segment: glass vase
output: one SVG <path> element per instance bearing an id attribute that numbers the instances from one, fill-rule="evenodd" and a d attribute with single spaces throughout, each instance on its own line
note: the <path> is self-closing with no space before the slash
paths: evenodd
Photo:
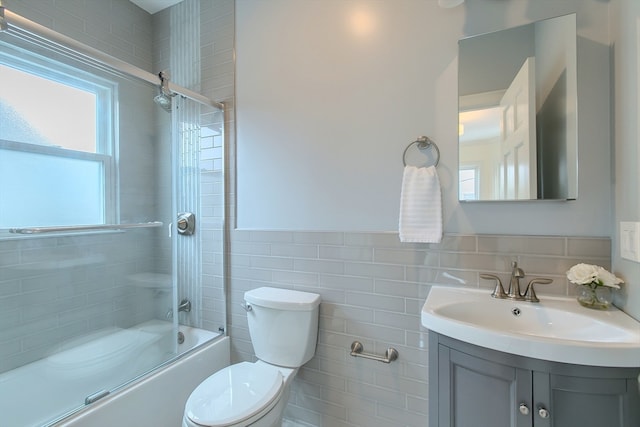
<path id="1" fill-rule="evenodd" d="M 611 288 L 606 286 L 583 285 L 579 285 L 577 300 L 583 306 L 588 308 L 604 310 L 608 309 L 612 302 L 612 295 Z"/>

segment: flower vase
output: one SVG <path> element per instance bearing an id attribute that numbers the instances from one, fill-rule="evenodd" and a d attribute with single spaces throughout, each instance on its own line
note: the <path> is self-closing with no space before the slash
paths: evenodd
<path id="1" fill-rule="evenodd" d="M 612 302 L 612 297 L 611 288 L 606 286 L 598 286 L 594 284 L 587 284 L 585 285 L 579 285 L 577 300 L 583 306 L 588 308 L 604 310 L 608 309 Z"/>

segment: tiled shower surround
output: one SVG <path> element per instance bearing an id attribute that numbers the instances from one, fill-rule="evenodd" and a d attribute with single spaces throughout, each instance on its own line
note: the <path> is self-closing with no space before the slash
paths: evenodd
<path id="1" fill-rule="evenodd" d="M 525 284 L 533 277 L 548 277 L 554 280 L 553 284 L 538 287 L 537 291 L 541 299 L 550 294 L 571 295 L 575 291 L 568 283 L 564 272 L 580 261 L 609 267 L 610 240 L 606 238 L 587 238 L 477 235 L 446 235 L 440 244 L 401 244 L 396 233 L 305 232 L 271 231 L 232 231 L 231 236 L 231 286 L 228 301 L 232 342 L 232 361 L 254 359 L 244 311 L 241 306 L 244 291 L 261 286 L 274 286 L 318 293 L 322 296 L 319 341 L 315 357 L 301 369 L 292 387 L 292 395 L 284 417 L 315 426 L 337 427 L 346 426 L 425 426 L 428 403 L 427 352 L 428 334 L 420 325 L 420 309 L 432 285 L 460 286 L 486 288 L 488 298 L 493 284 L 478 277 L 481 272 L 497 273 L 507 284 L 512 260 L 516 260 L 526 273 Z M 354 340 L 362 341 L 365 351 L 381 354 L 390 346 L 399 350 L 400 358 L 389 365 L 349 356 L 349 348 Z"/>

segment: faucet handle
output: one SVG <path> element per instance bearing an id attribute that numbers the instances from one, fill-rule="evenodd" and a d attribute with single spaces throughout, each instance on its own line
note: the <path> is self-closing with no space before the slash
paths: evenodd
<path id="1" fill-rule="evenodd" d="M 533 278 L 529 283 L 526 288 L 524 296 L 526 301 L 533 302 L 539 302 L 533 286 L 535 284 L 549 284 L 553 282 L 553 280 L 548 278 Z"/>
<path id="2" fill-rule="evenodd" d="M 501 298 L 506 298 L 507 294 L 504 290 L 501 280 L 498 276 L 492 274 L 482 273 L 481 272 L 480 276 L 482 279 L 491 280 L 495 280 L 496 282 L 495 288 L 491 295 L 493 297 L 503 299 Z"/>

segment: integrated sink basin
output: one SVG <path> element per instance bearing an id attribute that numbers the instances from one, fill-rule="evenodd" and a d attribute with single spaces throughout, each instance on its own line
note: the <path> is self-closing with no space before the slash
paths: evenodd
<path id="1" fill-rule="evenodd" d="M 505 352 L 539 359 L 583 365 L 618 367 L 640 367 L 640 323 L 616 308 L 603 311 L 590 309 L 580 306 L 574 298 L 547 296 L 540 296 L 540 303 L 535 303 L 491 298 L 491 290 L 486 290 L 433 286 L 422 309 L 421 318 L 422 325 L 428 329 L 446 336 L 483 347 Z"/>

